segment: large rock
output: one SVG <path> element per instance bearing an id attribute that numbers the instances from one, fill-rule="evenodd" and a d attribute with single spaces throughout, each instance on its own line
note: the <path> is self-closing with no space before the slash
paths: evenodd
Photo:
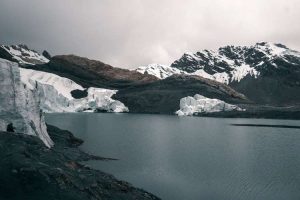
<path id="1" fill-rule="evenodd" d="M 1 88 L 0 93 L 0 131 L 12 131 L 25 134 L 38 136 L 42 140 L 46 146 L 51 147 L 53 143 L 48 134 L 47 131 L 43 115 L 40 109 L 40 99 L 38 98 L 38 94 L 34 91 L 27 89 L 21 81 L 19 68 L 17 64 L 0 58 L 0 84 Z"/>

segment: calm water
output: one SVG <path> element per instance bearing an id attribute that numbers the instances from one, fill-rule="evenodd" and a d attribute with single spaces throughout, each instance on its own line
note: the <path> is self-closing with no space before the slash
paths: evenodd
<path id="1" fill-rule="evenodd" d="M 300 129 L 292 129 L 261 127 L 247 127 L 231 126 L 232 123 L 261 124 L 300 125 L 300 121 L 253 119 L 230 119 L 183 117 L 157 115 L 119 114 L 105 114 L 81 113 L 79 114 L 53 114 L 47 115 L 47 122 L 72 132 L 77 136 L 85 140 L 82 149 L 94 154 L 106 157 L 118 158 L 118 161 L 95 161 L 87 163 L 91 166 L 114 175 L 118 178 L 129 182 L 136 186 L 144 189 L 166 200 L 197 200 L 201 199 L 212 200 L 300 200 Z"/>

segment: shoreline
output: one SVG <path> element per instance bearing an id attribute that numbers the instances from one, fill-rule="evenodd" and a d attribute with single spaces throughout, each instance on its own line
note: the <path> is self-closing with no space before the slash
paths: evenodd
<path id="1" fill-rule="evenodd" d="M 104 112 L 76 112 L 66 113 L 68 112 L 60 113 L 45 113 L 46 115 L 57 114 L 76 114 L 81 113 L 92 114 L 90 113 L 97 114 L 99 113 L 104 114 L 126 114 L 133 115 L 131 114 L 150 115 L 162 115 L 167 116 L 188 117 L 199 117 L 220 118 L 234 118 L 255 119 L 268 119 L 289 120 L 300 120 L 300 111 L 276 111 L 272 110 L 270 111 L 229 111 L 225 112 L 203 113 L 195 113 L 194 115 L 190 116 L 179 116 L 173 113 L 161 113 L 141 112 L 143 113 L 135 112 L 122 113 Z"/>
<path id="2" fill-rule="evenodd" d="M 47 148 L 37 137 L 15 133 L 0 132 L 0 154 L 3 159 L 0 162 L 0 197 L 4 199 L 16 200 L 21 199 L 36 199 L 51 200 L 55 199 L 68 200 L 72 200 L 109 199 L 113 200 L 126 199 L 158 200 L 159 198 L 141 189 L 136 188 L 129 183 L 117 179 L 112 175 L 103 172 L 79 163 L 83 161 L 94 160 L 111 160 L 110 158 L 98 157 L 84 152 L 78 148 L 84 141 L 75 137 L 71 132 L 62 130 L 51 125 L 47 125 L 48 133 L 55 143 L 51 149 Z"/>

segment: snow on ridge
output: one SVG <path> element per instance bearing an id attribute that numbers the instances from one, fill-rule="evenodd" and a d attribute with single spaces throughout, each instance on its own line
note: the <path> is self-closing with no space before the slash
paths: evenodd
<path id="1" fill-rule="evenodd" d="M 153 75 L 160 79 L 164 79 L 175 74 L 180 74 L 184 73 L 184 72 L 180 70 L 166 65 L 158 64 L 150 64 L 146 66 L 141 66 L 136 69 L 136 71 L 143 74 L 147 73 L 148 74 Z"/>
<path id="2" fill-rule="evenodd" d="M 275 67 L 277 67 L 273 60 L 279 58 L 285 61 L 294 64 L 286 58 L 286 54 L 300 58 L 300 52 L 292 50 L 281 44 L 266 42 L 261 42 L 254 45 L 244 46 L 227 46 L 219 48 L 217 51 L 209 50 L 204 50 L 194 53 L 188 52 L 184 53 L 182 57 L 174 62 L 175 64 L 182 63 L 187 66 L 177 69 L 176 67 L 154 64 L 148 66 L 140 67 L 135 71 L 151 74 L 161 79 L 166 78 L 174 74 L 179 74 L 196 75 L 223 83 L 228 84 L 235 81 L 239 82 L 247 76 L 251 76 L 255 78 L 259 78 L 261 67 L 265 62 L 270 62 Z M 248 51 L 252 51 L 254 50 L 260 52 L 264 55 L 261 62 L 255 62 L 247 61 Z M 190 67 L 191 73 L 183 70 Z"/>
<path id="3" fill-rule="evenodd" d="M 259 74 L 259 73 L 254 67 L 250 67 L 250 65 L 244 64 L 240 65 L 242 66 L 237 67 L 232 71 L 231 72 L 232 77 L 231 78 L 231 82 L 235 81 L 239 82 L 245 77 L 248 75 L 253 76 L 255 78 L 257 78 Z"/>
<path id="4" fill-rule="evenodd" d="M 95 88 L 91 87 L 87 89 L 87 96 L 83 98 L 78 99 L 72 98 L 71 91 L 75 90 L 79 90 L 83 91 L 86 89 L 69 79 L 58 76 L 54 74 L 39 71 L 30 69 L 26 69 L 20 68 L 21 74 L 21 80 L 29 90 L 35 91 L 36 90 L 41 100 L 41 109 L 45 112 L 51 113 L 52 112 L 72 112 L 95 111 L 100 110 L 110 112 L 128 112 L 128 108 L 121 102 L 110 98 L 117 93 L 117 90 L 112 90 L 100 88 Z"/>
<path id="5" fill-rule="evenodd" d="M 42 55 L 33 50 L 31 50 L 25 45 L 13 45 L 9 46 L 5 45 L 1 45 L 1 49 L 2 48 L 10 54 L 13 58 L 17 60 L 19 64 L 24 64 L 31 65 L 47 63 L 49 62 L 49 59 L 48 59 Z"/>
<path id="6" fill-rule="evenodd" d="M 192 73 L 188 73 L 183 71 L 176 68 L 171 67 L 163 65 L 155 64 L 151 64 L 151 65 L 140 67 L 136 69 L 136 71 L 143 74 L 147 73 L 155 76 L 159 78 L 160 79 L 164 79 L 175 74 L 197 75 L 202 77 L 226 84 L 228 84 L 231 82 L 236 81 L 240 81 L 245 77 L 248 75 L 252 76 L 256 78 L 259 76 L 259 72 L 254 68 L 249 66 L 250 65 L 243 64 L 240 66 L 235 67 L 230 73 L 222 72 L 211 74 L 207 73 L 204 69 L 200 69 Z"/>
<path id="7" fill-rule="evenodd" d="M 228 74 L 226 72 L 218 73 L 212 74 L 214 75 L 209 74 L 202 69 L 198 70 L 192 73 L 189 74 L 194 75 L 195 75 L 203 77 L 209 79 L 214 80 L 218 82 L 224 83 L 225 84 L 229 84 L 230 80 L 230 78 Z"/>
<path id="8" fill-rule="evenodd" d="M 288 52 L 290 50 L 285 47 L 286 46 L 282 46 L 279 44 L 272 43 L 270 42 L 261 42 L 263 43 L 258 43 L 253 47 L 260 50 L 266 54 L 270 54 L 274 56 L 279 56 L 284 54 Z"/>
<path id="9" fill-rule="evenodd" d="M 180 109 L 174 113 L 180 116 L 190 116 L 195 115 L 199 113 L 212 113 L 216 112 L 235 111 L 246 111 L 235 105 L 229 104 L 225 102 L 218 99 L 214 99 L 208 98 L 198 94 L 197 94 L 193 97 L 189 96 L 185 97 L 180 100 Z"/>

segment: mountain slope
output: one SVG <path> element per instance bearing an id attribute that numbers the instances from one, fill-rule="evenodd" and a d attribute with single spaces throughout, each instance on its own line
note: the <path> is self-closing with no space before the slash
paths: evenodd
<path id="1" fill-rule="evenodd" d="M 48 72 L 56 74 L 60 76 L 68 78 L 76 82 L 84 87 L 97 87 L 113 89 L 118 89 L 130 86 L 154 81 L 158 80 L 157 78 L 151 75 L 144 75 L 135 71 L 128 70 L 114 67 L 98 61 L 73 55 L 64 55 L 60 56 L 55 56 L 51 58 L 50 62 L 43 65 L 38 65 L 34 66 L 34 69 Z"/>
<path id="2" fill-rule="evenodd" d="M 181 58 L 173 63 L 172 66 L 173 67 L 189 72 L 197 73 L 197 71 L 201 70 L 213 76 L 218 74 L 225 73 L 228 78 L 226 82 L 229 86 L 246 95 L 248 98 L 257 103 L 261 104 L 282 105 L 280 106 L 300 104 L 300 53 L 296 51 L 292 50 L 281 44 L 263 43 L 257 43 L 256 45 L 248 47 L 239 47 L 229 46 L 221 48 L 217 52 L 207 51 L 198 52 L 192 55 L 185 55 Z"/>
<path id="3" fill-rule="evenodd" d="M 131 112 L 144 113 L 161 113 L 174 114 L 179 108 L 180 103 L 180 99 L 189 96 L 194 96 L 195 94 L 199 94 L 209 98 L 213 98 L 222 100 L 226 102 L 235 104 L 244 103 L 249 103 L 245 96 L 239 93 L 227 86 L 221 83 L 200 77 L 196 76 L 180 75 L 174 75 L 165 79 L 151 83 L 130 87 L 119 91 L 113 98 L 118 100 L 124 103 L 128 107 Z"/>
<path id="4" fill-rule="evenodd" d="M 98 61 L 71 55 L 66 56 L 55 56 L 51 58 L 50 62 L 43 65 L 38 65 L 34 66 L 34 69 L 51 72 L 62 77 L 66 77 L 85 87 L 98 87 L 118 89 L 118 92 L 111 98 L 121 101 L 129 108 L 130 112 L 149 113 L 173 113 L 179 109 L 179 105 L 180 99 L 189 95 L 202 94 L 208 95 L 208 97 L 228 100 L 231 102 L 244 102 L 244 96 L 240 95 L 236 101 L 231 101 L 233 98 L 227 93 L 236 94 L 236 92 L 223 84 L 215 82 L 195 76 L 188 78 L 180 75 L 171 77 L 167 80 L 162 82 L 154 76 L 147 74 L 142 74 L 138 72 L 115 68 Z M 162 101 L 157 101 L 160 97 Z M 131 106 L 127 105 L 128 102 Z"/>
<path id="5" fill-rule="evenodd" d="M 0 48 L 0 57 L 7 60 L 11 61 L 16 62 L 22 65 L 28 65 L 43 64 L 49 62 L 49 60 L 45 57 L 37 52 L 28 48 L 26 45 L 21 44 L 19 45 L 10 45 L 12 46 L 5 45 L 1 45 Z"/>
<path id="6" fill-rule="evenodd" d="M 160 79 L 164 79 L 175 74 L 186 74 L 183 71 L 169 66 L 157 64 L 151 64 L 147 66 L 142 66 L 138 67 L 135 71 L 136 71 L 142 74 L 149 74 L 154 76 Z"/>
<path id="7" fill-rule="evenodd" d="M 284 106 L 300 104 L 300 53 L 281 44 L 276 44 L 263 42 L 250 46 L 228 46 L 219 48 L 217 51 L 204 50 L 196 53 L 186 53 L 179 59 L 173 62 L 169 68 L 173 68 L 178 69 L 172 74 L 180 74 L 197 75 L 226 84 L 235 89 L 239 92 L 244 94 L 251 100 L 259 104 L 268 104 L 278 106 Z M 150 69 L 158 74 L 163 73 L 160 68 Z M 139 72 L 148 74 L 147 70 Z M 163 79 L 167 76 L 162 77 L 156 76 Z M 169 72 L 168 76 L 173 75 Z"/>

